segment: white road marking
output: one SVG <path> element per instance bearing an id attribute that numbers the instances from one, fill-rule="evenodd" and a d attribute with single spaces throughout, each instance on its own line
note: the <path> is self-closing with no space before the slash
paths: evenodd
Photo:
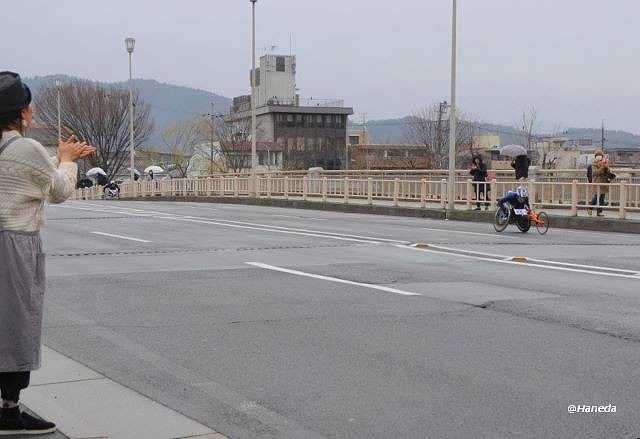
<path id="1" fill-rule="evenodd" d="M 628 271 L 607 267 L 590 266 L 593 270 L 565 267 L 554 265 L 555 264 L 571 265 L 558 262 L 530 259 L 528 260 L 538 262 L 536 264 L 517 262 L 512 261 L 510 257 L 488 253 L 476 252 L 441 247 L 431 246 L 428 248 L 417 248 L 413 246 L 401 245 L 395 245 L 395 247 L 404 249 L 441 254 L 445 254 L 453 256 L 472 259 L 504 264 L 516 265 L 520 267 L 524 267 L 580 273 L 602 276 L 616 277 L 630 279 L 640 280 L 640 274 L 622 274 L 610 272 L 615 271 L 625 272 Z M 594 271 L 595 269 L 607 270 L 609 271 Z M 449 251 L 441 251 L 443 250 L 451 250 Z M 548 265 L 544 265 L 545 261 Z"/>
<path id="2" fill-rule="evenodd" d="M 206 219 L 198 219 L 198 217 L 174 216 L 176 217 L 156 217 L 156 218 L 199 223 L 204 224 L 218 225 L 225 227 L 235 228 L 264 231 L 276 233 L 291 234 L 296 235 L 309 236 L 332 239 L 346 241 L 373 244 L 380 244 L 383 242 L 377 241 L 353 238 L 330 234 L 311 233 L 296 231 L 296 229 L 275 228 L 271 228 L 271 226 L 259 226 L 261 225 L 252 226 L 229 223 L 219 222 L 219 220 Z"/>
<path id="3" fill-rule="evenodd" d="M 382 242 L 401 243 L 406 243 L 406 241 L 347 234 L 305 229 L 294 228 L 247 222 L 204 217 L 181 215 L 158 211 L 151 211 L 140 209 L 135 209 L 136 212 L 144 212 L 144 214 L 152 214 L 154 218 L 194 222 L 199 223 L 254 230 L 268 231 L 278 233 L 292 234 L 306 236 L 322 237 L 330 239 L 373 244 L 381 244 Z M 96 211 L 102 211 L 98 209 L 90 209 L 71 206 L 65 206 L 62 208 Z M 133 213 L 118 209 L 117 213 L 122 214 L 135 216 L 141 213 Z M 112 211 L 101 210 L 105 212 L 115 213 Z M 103 206 L 92 204 L 98 207 Z"/>
<path id="4" fill-rule="evenodd" d="M 401 295 L 410 296 L 422 296 L 418 293 L 409 292 L 393 288 L 373 284 L 369 284 L 352 281 L 321 275 L 283 268 L 262 263 L 256 262 L 246 262 L 246 264 L 260 268 L 281 272 L 294 275 L 313 278 L 323 280 L 340 283 L 388 292 Z"/>
<path id="5" fill-rule="evenodd" d="M 91 234 L 101 235 L 104 236 L 116 238 L 133 241 L 147 243 L 151 243 L 152 241 L 137 238 L 129 237 L 121 235 L 106 233 L 102 232 L 92 231 Z"/>
<path id="6" fill-rule="evenodd" d="M 503 235 L 495 233 L 494 234 L 488 233 L 473 232 L 453 230 L 449 229 L 431 228 L 421 227 L 421 229 L 425 230 L 457 234 L 466 234 L 471 235 L 486 236 L 494 238 L 498 237 L 499 238 L 518 238 L 517 236 Z"/>

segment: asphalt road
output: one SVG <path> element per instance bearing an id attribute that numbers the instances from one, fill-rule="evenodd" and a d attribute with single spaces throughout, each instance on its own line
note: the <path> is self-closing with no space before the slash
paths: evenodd
<path id="1" fill-rule="evenodd" d="M 73 202 L 48 207 L 48 222 L 42 232 L 48 257 L 48 289 L 44 344 L 105 375 L 232 438 L 634 438 L 640 436 L 640 379 L 636 371 L 640 360 L 640 236 L 552 229 L 545 235 L 519 233 L 514 225 L 497 235 L 491 225 L 237 205 L 149 202 Z M 616 405 L 616 413 L 567 413 L 570 405 Z M 513 256 L 527 256 L 529 263 L 511 262 Z M 431 245 L 424 250 L 409 246 L 420 241 Z"/>

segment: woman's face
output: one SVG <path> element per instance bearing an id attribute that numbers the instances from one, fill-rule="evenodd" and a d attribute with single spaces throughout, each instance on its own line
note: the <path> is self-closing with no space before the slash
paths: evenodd
<path id="1" fill-rule="evenodd" d="M 31 124 L 33 117 L 33 108 L 31 104 L 24 109 L 22 111 L 22 117 L 25 128 L 28 128 Z"/>

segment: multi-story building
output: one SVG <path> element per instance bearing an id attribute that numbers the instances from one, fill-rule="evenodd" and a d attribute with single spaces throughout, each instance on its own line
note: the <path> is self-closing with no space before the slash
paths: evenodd
<path id="1" fill-rule="evenodd" d="M 256 95 L 257 141 L 278 143 L 282 150 L 281 167 L 285 169 L 302 169 L 310 167 L 322 167 L 326 169 L 340 169 L 346 167 L 347 152 L 347 117 L 354 113 L 352 108 L 344 107 L 342 100 L 302 99 L 296 94 L 295 77 L 296 62 L 294 56 L 264 55 L 260 60 L 260 66 L 256 71 Z M 251 118 L 251 96 L 234 97 L 230 115 L 225 119 L 228 124 L 245 123 Z"/>

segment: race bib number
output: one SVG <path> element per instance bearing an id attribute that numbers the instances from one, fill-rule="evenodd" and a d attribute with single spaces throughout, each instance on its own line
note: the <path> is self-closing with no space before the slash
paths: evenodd
<path id="1" fill-rule="evenodd" d="M 517 215 L 527 215 L 528 213 L 527 209 L 514 209 L 514 213 Z"/>

